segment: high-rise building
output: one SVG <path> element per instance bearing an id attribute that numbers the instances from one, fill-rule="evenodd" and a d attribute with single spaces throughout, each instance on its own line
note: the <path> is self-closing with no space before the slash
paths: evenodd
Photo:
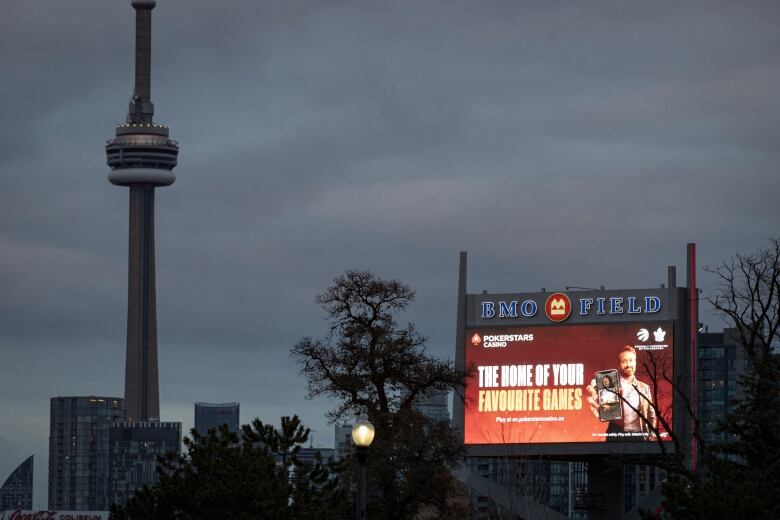
<path id="1" fill-rule="evenodd" d="M 445 421 L 450 422 L 450 417 L 448 403 L 449 393 L 440 391 L 428 391 L 415 397 L 411 407 L 435 422 Z M 401 397 L 404 398 L 409 395 L 409 391 L 405 389 L 401 391 Z"/>
<path id="2" fill-rule="evenodd" d="M 222 424 L 226 424 L 231 432 L 238 432 L 240 428 L 240 406 L 238 402 L 217 404 L 213 403 L 195 402 L 194 422 L 195 428 L 201 435 L 207 435 L 209 429 L 218 429 Z"/>
<path id="3" fill-rule="evenodd" d="M 657 467 L 646 465 L 636 465 L 628 464 L 624 466 L 624 511 L 627 513 L 638 506 L 642 507 L 643 500 L 658 486 L 666 479 L 667 474 L 665 470 Z"/>
<path id="4" fill-rule="evenodd" d="M 124 420 L 123 399 L 114 397 L 83 396 L 79 397 L 56 397 L 51 399 L 50 407 L 49 469 L 48 509 L 82 510 L 86 511 L 107 510 L 111 505 L 107 498 L 107 486 L 109 459 L 109 429 L 114 422 Z"/>
<path id="5" fill-rule="evenodd" d="M 0 489 L 0 511 L 15 509 L 20 509 L 24 510 L 32 508 L 33 480 L 33 455 L 31 455 L 15 469 L 5 481 Z"/>
<path id="6" fill-rule="evenodd" d="M 169 138 L 168 127 L 153 123 L 154 106 L 150 99 L 151 77 L 151 12 L 157 3 L 153 0 L 133 0 L 132 5 L 136 11 L 135 42 L 135 83 L 126 123 L 116 127 L 116 137 L 108 141 L 106 148 L 107 162 L 111 169 L 108 178 L 112 184 L 129 187 L 129 262 L 125 392 L 126 419 L 130 421 L 159 421 L 159 396 L 157 348 L 154 226 L 154 200 L 155 188 L 171 185 L 176 178 L 172 172 L 177 163 L 178 144 Z"/>
<path id="7" fill-rule="evenodd" d="M 729 411 L 729 403 L 740 396 L 740 389 L 737 383 L 738 377 L 750 370 L 749 360 L 737 343 L 738 332 L 732 328 L 725 328 L 721 333 L 706 333 L 699 334 L 697 370 L 697 416 L 700 422 L 702 437 L 707 444 L 726 441 L 724 434 L 717 431 L 719 423 L 723 421 Z"/>
<path id="8" fill-rule="evenodd" d="M 508 457 L 467 457 L 465 468 L 459 473 L 466 478 L 465 482 L 469 489 L 470 501 L 476 518 L 491 518 L 497 515 L 502 518 L 514 518 L 519 510 L 535 511 L 533 517 L 546 518 L 560 518 L 560 514 L 577 520 L 588 518 L 587 511 L 579 510 L 577 502 L 579 496 L 587 494 L 587 464 L 583 462 L 552 461 L 544 459 L 506 456 Z M 533 504 L 533 508 L 527 508 L 527 504 Z"/>
<path id="9" fill-rule="evenodd" d="M 344 423 L 340 424 L 336 423 L 335 426 L 334 459 L 334 460 L 338 461 L 347 457 L 352 447 L 352 439 L 351 434 L 353 425 Z"/>
<path id="10" fill-rule="evenodd" d="M 151 421 L 149 422 L 118 422 L 111 426 L 109 444 L 108 494 L 110 503 L 124 505 L 137 490 L 145 485 L 152 486 L 158 482 L 156 467 L 156 457 L 171 453 L 180 453 L 182 440 L 181 423 Z"/>
<path id="11" fill-rule="evenodd" d="M 326 465 L 334 461 L 334 449 L 319 447 L 301 447 L 296 455 L 296 457 L 301 463 L 313 465 L 317 462 L 317 456 L 319 455 L 321 464 Z"/>

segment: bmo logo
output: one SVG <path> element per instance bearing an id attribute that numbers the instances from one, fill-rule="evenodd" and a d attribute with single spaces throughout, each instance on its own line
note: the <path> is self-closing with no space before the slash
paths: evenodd
<path id="1" fill-rule="evenodd" d="M 561 322 L 566 320 L 571 314 L 571 301 L 564 293 L 555 293 L 549 296 L 545 304 L 545 312 L 548 319 L 554 322 Z"/>

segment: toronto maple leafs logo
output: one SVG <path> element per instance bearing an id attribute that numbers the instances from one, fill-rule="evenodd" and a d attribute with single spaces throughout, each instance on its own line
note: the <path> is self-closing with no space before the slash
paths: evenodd
<path id="1" fill-rule="evenodd" d="M 640 341 L 644 342 L 648 340 L 649 336 L 649 332 L 647 329 L 643 328 L 638 331 L 636 335 L 639 341 Z"/>
<path id="2" fill-rule="evenodd" d="M 660 326 L 658 329 L 653 332 L 654 339 L 656 342 L 660 342 L 664 341 L 666 333 Z"/>

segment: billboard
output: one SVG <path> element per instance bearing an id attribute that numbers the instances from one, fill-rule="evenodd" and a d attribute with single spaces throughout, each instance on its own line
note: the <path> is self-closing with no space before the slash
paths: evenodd
<path id="1" fill-rule="evenodd" d="M 467 380 L 464 409 L 464 442 L 469 445 L 592 443 L 669 440 L 668 425 L 672 424 L 672 381 L 674 376 L 674 320 L 649 321 L 647 316 L 644 321 L 526 326 L 467 326 L 465 330 L 465 365 L 474 371 Z M 551 321 L 561 316 L 559 303 L 550 298 L 543 312 Z"/>

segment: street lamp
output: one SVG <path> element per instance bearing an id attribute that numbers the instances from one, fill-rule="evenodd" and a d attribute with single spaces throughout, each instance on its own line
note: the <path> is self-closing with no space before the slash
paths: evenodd
<path id="1" fill-rule="evenodd" d="M 368 449 L 374 437 L 375 431 L 374 427 L 369 421 L 367 416 L 364 412 L 358 418 L 352 429 L 352 439 L 356 449 L 358 463 L 357 474 L 357 491 L 356 520 L 365 520 L 366 498 L 366 462 L 368 454 Z"/>

